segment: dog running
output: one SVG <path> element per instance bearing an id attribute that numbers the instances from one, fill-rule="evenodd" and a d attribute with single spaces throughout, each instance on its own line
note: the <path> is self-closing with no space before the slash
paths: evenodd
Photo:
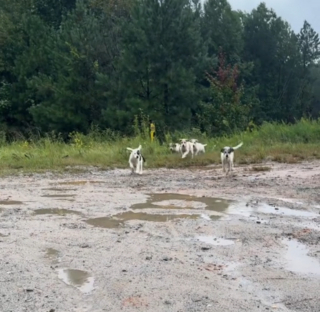
<path id="1" fill-rule="evenodd" d="M 223 170 L 224 173 L 225 171 L 228 176 L 229 172 L 233 170 L 234 164 L 234 151 L 241 147 L 243 144 L 243 142 L 240 143 L 240 144 L 234 147 L 231 147 L 227 146 L 221 149 L 221 159 Z M 226 168 L 227 166 L 227 170 L 226 172 Z"/>
<path id="2" fill-rule="evenodd" d="M 193 147 L 195 154 L 195 156 L 197 156 L 199 152 L 204 153 L 205 153 L 205 148 L 207 145 L 208 144 L 203 144 L 199 142 L 197 141 L 199 140 L 193 139 L 191 141 L 192 145 L 193 143 Z"/>
<path id="3" fill-rule="evenodd" d="M 143 164 L 145 161 L 145 159 L 141 153 L 141 149 L 142 147 L 140 144 L 138 148 L 134 149 L 127 147 L 127 150 L 131 151 L 129 158 L 129 165 L 132 171 L 132 175 L 135 172 L 141 175 L 143 171 Z"/>

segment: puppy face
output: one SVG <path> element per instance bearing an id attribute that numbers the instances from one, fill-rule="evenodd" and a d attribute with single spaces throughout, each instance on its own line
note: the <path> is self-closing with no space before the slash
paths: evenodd
<path id="1" fill-rule="evenodd" d="M 228 159 L 230 155 L 234 152 L 234 149 L 232 148 L 223 148 L 221 151 L 221 152 L 224 156 L 227 160 Z"/>
<path id="2" fill-rule="evenodd" d="M 185 149 L 187 145 L 188 140 L 186 139 L 181 139 L 181 147 Z"/>

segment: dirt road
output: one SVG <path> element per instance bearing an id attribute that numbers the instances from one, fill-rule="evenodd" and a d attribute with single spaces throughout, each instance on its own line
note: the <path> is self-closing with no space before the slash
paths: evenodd
<path id="1" fill-rule="evenodd" d="M 91 167 L 85 173 L 58 175 L 53 173 L 13 176 L 0 179 L 0 311 L 83 312 L 118 311 L 172 311 L 176 312 L 211 311 L 320 311 L 320 161 L 298 164 L 280 164 L 268 163 L 253 170 L 251 166 L 236 167 L 233 176 L 223 177 L 220 166 L 182 170 L 146 170 L 142 176 L 131 176 L 129 169 L 104 171 Z"/>

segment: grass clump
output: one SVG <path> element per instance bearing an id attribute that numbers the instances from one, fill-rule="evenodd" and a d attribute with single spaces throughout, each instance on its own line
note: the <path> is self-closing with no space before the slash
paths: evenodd
<path id="1" fill-rule="evenodd" d="M 2 173 L 11 173 L 18 170 L 29 172 L 58 170 L 62 170 L 67 167 L 84 166 L 97 166 L 103 168 L 127 168 L 129 152 L 126 147 L 137 148 L 141 143 L 143 154 L 147 161 L 145 167 L 150 168 L 164 167 L 171 168 L 183 168 L 193 166 L 203 166 L 220 162 L 220 149 L 225 146 L 234 146 L 243 141 L 243 146 L 236 153 L 235 162 L 242 164 L 258 164 L 268 160 L 280 162 L 295 163 L 303 160 L 320 158 L 320 120 L 311 120 L 303 119 L 295 124 L 290 125 L 271 123 L 266 123 L 259 128 L 251 132 L 247 131 L 230 136 L 211 138 L 196 131 L 189 133 L 178 133 L 166 134 L 165 138 L 166 142 L 161 145 L 157 139 L 151 143 L 147 131 L 135 131 L 135 137 L 122 137 L 110 131 L 101 132 L 93 131 L 87 136 L 75 132 L 70 134 L 70 143 L 65 143 L 59 138 L 53 135 L 38 139 L 18 140 L 8 143 L 1 141 L 0 168 Z M 199 155 L 192 160 L 190 156 L 181 160 L 181 154 L 172 154 L 169 150 L 168 146 L 170 142 L 178 142 L 178 138 L 197 138 L 201 142 L 207 144 L 205 155 Z M 256 171 L 267 171 L 260 167 L 252 167 Z"/>

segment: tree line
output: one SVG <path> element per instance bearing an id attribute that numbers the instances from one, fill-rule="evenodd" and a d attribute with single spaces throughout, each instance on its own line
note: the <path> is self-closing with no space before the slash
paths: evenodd
<path id="1" fill-rule="evenodd" d="M 318 119 L 320 108 L 320 73 L 318 65 L 320 54 L 319 36 L 306 20 L 298 33 L 294 33 L 289 24 L 263 3 L 249 13 L 233 10 L 227 0 L 208 0 L 203 3 L 198 0 L 0 0 L 0 130 L 8 135 L 15 133 L 44 133 L 53 132 L 65 135 L 74 131 L 88 133 L 94 127 L 111 130 L 126 135 L 132 134 L 133 120 L 143 114 L 149 116 L 161 131 L 188 130 L 193 128 L 210 135 L 226 134 L 268 121 L 280 121 L 292 123 L 304 116 Z"/>

